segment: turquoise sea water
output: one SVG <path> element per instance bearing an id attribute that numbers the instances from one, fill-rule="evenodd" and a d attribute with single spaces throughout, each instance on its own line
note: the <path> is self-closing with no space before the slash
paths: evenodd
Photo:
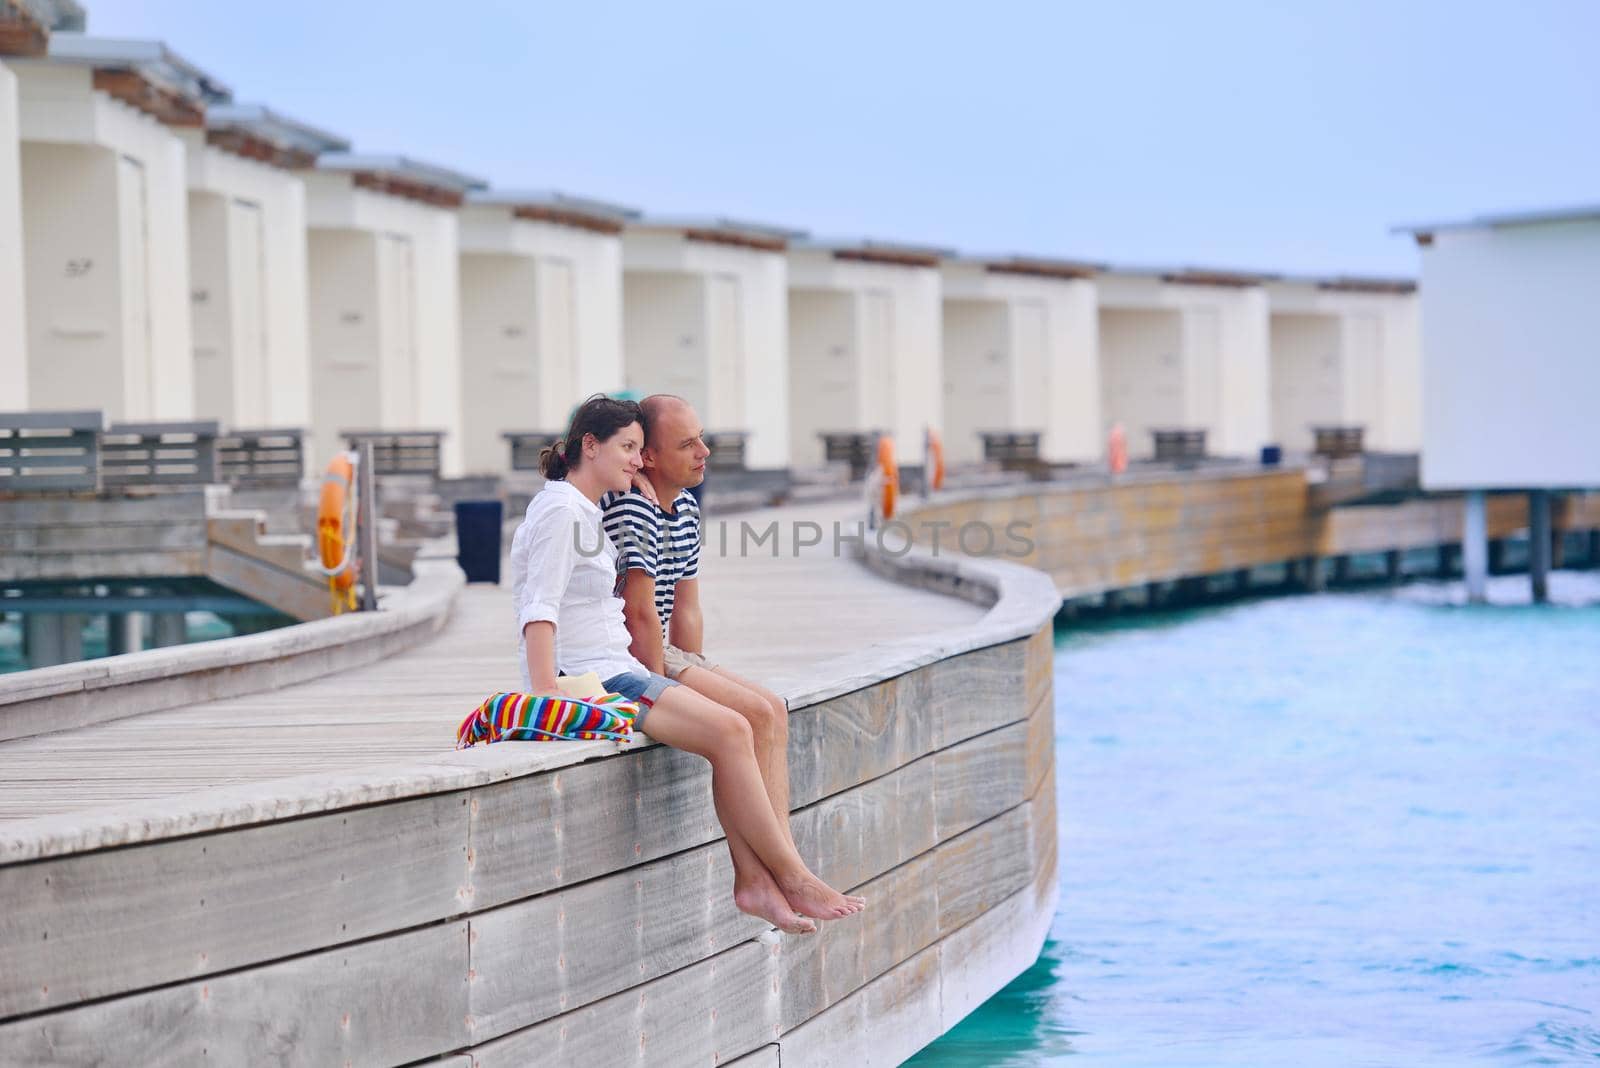
<path id="1" fill-rule="evenodd" d="M 1532 1065 L 1600 1062 L 1600 575 L 1557 573 L 1552 606 L 1525 605 L 1526 578 L 1494 579 L 1492 606 L 1462 607 L 1458 584 L 1285 598 L 1177 614 L 1139 616 L 1058 631 L 1056 651 L 1057 772 L 1061 820 L 1061 899 L 1048 944 L 1035 966 L 910 1063 L 921 1066 L 1098 1065 Z"/>

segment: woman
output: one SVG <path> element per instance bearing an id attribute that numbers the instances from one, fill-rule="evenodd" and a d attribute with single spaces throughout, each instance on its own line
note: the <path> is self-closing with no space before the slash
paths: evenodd
<path id="1" fill-rule="evenodd" d="M 631 655 L 621 599 L 616 596 L 616 552 L 601 528 L 600 497 L 608 491 L 627 491 L 642 466 L 643 416 L 636 402 L 593 396 L 578 408 L 565 438 L 543 453 L 540 461 L 548 482 L 532 501 L 512 543 L 511 567 L 527 692 L 557 693 L 556 675 L 597 672 L 607 691 L 621 694 L 640 704 L 635 724 L 657 741 L 700 755 L 711 763 L 714 801 L 736 871 L 735 900 L 739 908 L 793 934 L 815 931 L 812 919 L 838 919 L 861 910 L 866 901 L 835 892 L 804 865 L 768 801 L 756 761 L 751 726 L 740 714 L 648 669 Z"/>

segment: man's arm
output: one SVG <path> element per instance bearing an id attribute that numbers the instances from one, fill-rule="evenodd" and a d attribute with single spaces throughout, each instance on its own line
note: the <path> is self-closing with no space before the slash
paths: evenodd
<path id="1" fill-rule="evenodd" d="M 630 635 L 630 652 L 650 670 L 659 674 L 664 673 L 664 653 L 662 627 L 655 605 L 655 579 L 643 569 L 631 568 L 626 572 L 623 593 L 625 622 Z"/>
<path id="2" fill-rule="evenodd" d="M 671 643 L 679 649 L 703 655 L 703 618 L 698 593 L 698 578 L 687 578 L 678 580 L 675 589 L 674 608 L 668 625 Z"/>

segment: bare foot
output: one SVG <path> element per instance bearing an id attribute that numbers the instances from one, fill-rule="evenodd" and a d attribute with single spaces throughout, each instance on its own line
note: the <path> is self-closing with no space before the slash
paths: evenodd
<path id="1" fill-rule="evenodd" d="M 799 876 L 786 880 L 780 880 L 779 885 L 788 903 L 797 911 L 815 919 L 826 920 L 838 919 L 860 912 L 866 905 L 865 899 L 843 895 L 829 887 L 810 872 L 803 870 Z"/>
<path id="2" fill-rule="evenodd" d="M 750 884 L 735 887 L 734 900 L 740 911 L 768 922 L 780 930 L 792 934 L 812 934 L 817 930 L 813 921 L 797 913 L 790 905 L 776 884 L 768 878 Z"/>

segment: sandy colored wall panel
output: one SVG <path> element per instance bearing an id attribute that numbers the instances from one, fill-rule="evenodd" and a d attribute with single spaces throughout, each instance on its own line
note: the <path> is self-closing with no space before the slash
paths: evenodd
<path id="1" fill-rule="evenodd" d="M 1171 311 L 1150 312 L 1115 309 L 1101 310 L 1099 324 L 1103 434 L 1118 422 L 1123 425 L 1131 456 L 1149 456 L 1153 450 L 1151 428 L 1184 425 L 1185 413 L 1181 316 Z"/>
<path id="2" fill-rule="evenodd" d="M 462 474 L 464 464 L 458 229 L 454 211 L 353 187 L 347 175 L 303 171 L 306 186 L 314 412 L 322 404 L 323 416 L 316 416 L 319 456 L 342 444 L 330 433 L 340 428 L 442 430 L 441 469 L 445 478 Z M 352 416 L 331 415 L 319 384 L 331 361 L 381 367 L 381 377 L 356 383 L 364 393 L 351 403 Z M 369 243 L 373 256 L 352 259 L 331 235 L 343 235 Z M 378 407 L 377 421 L 355 417 Z"/>
<path id="3" fill-rule="evenodd" d="M 943 307 L 944 361 L 946 408 L 945 441 L 947 460 L 965 464 L 983 459 L 979 431 L 1023 429 L 1022 416 L 1014 404 L 1013 384 L 1021 370 L 1014 357 L 1009 307 L 1000 301 L 946 300 Z M 1035 372 L 1034 383 L 1040 381 L 1042 367 Z M 1031 429 L 1041 430 L 1045 424 L 1041 421 Z"/>
<path id="4" fill-rule="evenodd" d="M 311 417 L 305 188 L 297 175 L 208 146 L 197 131 L 180 131 L 187 154 L 190 234 L 191 320 L 194 337 L 197 417 L 218 419 L 225 427 L 307 427 Z"/>
<path id="5" fill-rule="evenodd" d="M 16 77 L 0 64 L 0 395 L 6 410 L 21 410 L 29 407 L 28 363 L 25 346 L 27 335 L 23 240 L 20 129 Z"/>
<path id="6" fill-rule="evenodd" d="M 108 420 L 132 417 L 137 410 L 126 394 L 123 358 L 123 294 L 118 240 L 116 159 L 110 151 L 88 146 L 25 143 L 21 153 L 27 280 L 28 357 L 31 406 L 38 409 L 102 409 Z"/>
<path id="7" fill-rule="evenodd" d="M 1339 319 L 1327 315 L 1284 314 L 1271 317 L 1273 437 L 1285 449 L 1309 451 L 1312 444 L 1312 424 L 1336 424 L 1342 422 L 1343 394 L 1340 353 L 1341 333 Z"/>
<path id="8" fill-rule="evenodd" d="M 308 236 L 309 278 L 314 296 L 310 305 L 313 440 L 307 445 L 316 469 L 344 445 L 339 433 L 342 429 L 373 428 L 382 426 L 381 385 L 383 369 L 378 355 L 380 310 L 376 266 L 377 249 L 374 235 L 352 230 L 312 230 Z"/>
<path id="9" fill-rule="evenodd" d="M 708 395 L 704 281 L 693 276 L 675 273 L 626 270 L 623 280 L 625 379 L 629 388 L 643 393 L 668 392 L 683 396 L 706 418 Z"/>
<path id="10" fill-rule="evenodd" d="M 844 430 L 865 425 L 866 415 L 863 385 L 857 371 L 856 302 L 850 294 L 818 290 L 791 289 L 789 296 L 788 334 L 791 417 L 791 455 L 796 465 L 810 466 L 822 463 L 825 454 L 819 432 Z"/>
<path id="11" fill-rule="evenodd" d="M 464 254 L 461 258 L 463 386 L 464 405 L 471 417 L 464 428 L 465 464 L 469 472 L 485 473 L 505 470 L 509 463 L 504 431 L 564 430 L 542 419 L 536 304 L 536 259 L 502 254 Z"/>

